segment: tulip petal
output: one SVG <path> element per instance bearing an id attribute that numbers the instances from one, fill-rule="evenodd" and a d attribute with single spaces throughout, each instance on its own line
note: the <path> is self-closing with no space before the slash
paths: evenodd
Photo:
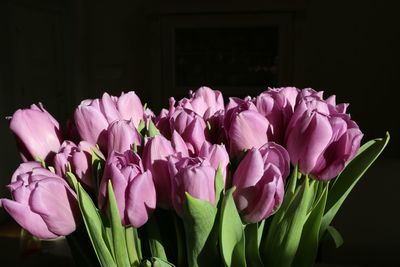
<path id="1" fill-rule="evenodd" d="M 82 139 L 92 144 L 99 144 L 102 148 L 106 148 L 106 131 L 108 127 L 108 123 L 104 116 L 102 115 L 100 111 L 90 106 L 84 106 L 82 105 L 77 108 L 75 112 L 74 117 L 78 132 Z"/>
<path id="2" fill-rule="evenodd" d="M 248 151 L 246 155 L 239 164 L 233 176 L 233 180 L 232 181 L 234 185 L 238 188 L 243 188 L 253 186 L 260 180 L 264 173 L 264 163 L 261 154 L 258 150 L 254 148 Z"/>
<path id="3" fill-rule="evenodd" d="M 127 210 L 127 216 L 131 224 L 136 228 L 140 227 L 146 223 L 151 213 L 156 207 L 156 193 L 153 181 L 150 172 L 146 171 L 144 174 L 139 175 L 130 182 L 127 189 L 127 200 L 126 204 Z"/>
<path id="4" fill-rule="evenodd" d="M 19 203 L 8 199 L 1 199 L 1 205 L 20 226 L 25 229 L 33 235 L 39 238 L 46 239 L 51 239 L 59 237 L 49 230 L 41 216 L 31 211 L 29 207 L 25 205 Z"/>
<path id="5" fill-rule="evenodd" d="M 75 212 L 78 210 L 76 196 L 62 183 L 50 178 L 37 183 L 31 194 L 30 203 L 31 209 L 42 217 L 50 231 L 58 235 L 67 235 L 75 231 L 76 227 L 75 219 L 77 216 Z"/>
<path id="6" fill-rule="evenodd" d="M 232 120 L 230 128 L 228 133 L 230 140 L 230 151 L 233 155 L 239 153 L 245 149 L 259 148 L 263 145 L 269 141 L 267 135 L 270 128 L 270 125 L 267 119 L 257 112 L 250 110 L 246 110 L 236 115 Z"/>
<path id="7" fill-rule="evenodd" d="M 137 128 L 141 119 L 143 119 L 143 106 L 139 98 L 135 93 L 135 92 L 132 91 L 121 95 L 118 99 L 117 106 L 119 112 L 120 112 L 122 119 L 128 120 L 132 120 L 135 127 Z"/>

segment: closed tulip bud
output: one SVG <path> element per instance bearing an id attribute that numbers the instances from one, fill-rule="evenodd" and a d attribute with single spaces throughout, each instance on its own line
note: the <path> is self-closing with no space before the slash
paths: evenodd
<path id="1" fill-rule="evenodd" d="M 75 111 L 74 116 L 75 123 L 81 139 L 93 144 L 97 144 L 103 149 L 107 149 L 107 135 L 106 131 L 108 127 L 109 123 L 106 118 L 103 114 L 101 110 L 101 102 L 98 98 L 94 100 L 85 100 L 81 102 L 81 103 Z"/>
<path id="2" fill-rule="evenodd" d="M 199 157 L 201 157 L 206 158 L 210 163 L 212 167 L 217 171 L 218 167 L 221 169 L 224 179 L 225 182 L 228 168 L 229 161 L 230 162 L 228 153 L 225 147 L 225 145 L 211 144 L 207 142 L 202 146 L 201 152 L 200 150 Z"/>
<path id="3" fill-rule="evenodd" d="M 250 150 L 239 164 L 233 176 L 233 185 L 237 187 L 233 195 L 235 202 L 243 221 L 247 223 L 256 223 L 270 216 L 278 209 L 282 202 L 284 195 L 284 179 L 281 170 L 286 167 L 274 165 L 279 161 L 274 161 L 273 157 L 263 156 L 262 154 L 267 155 L 272 153 L 274 154 L 284 150 L 279 148 L 269 153 L 265 150 L 271 149 L 271 146 L 275 148 L 276 144 L 272 145 L 268 145 L 259 150 L 264 150 L 263 153 L 254 148 Z M 281 155 L 277 158 L 285 158 L 285 155 Z"/>
<path id="4" fill-rule="evenodd" d="M 90 188 L 94 189 L 94 184 L 92 170 L 92 154 L 94 150 L 98 156 L 105 158 L 100 151 L 93 145 L 87 142 L 82 141 L 77 145 L 70 141 L 64 141 L 54 158 L 53 163 L 56 174 L 64 178 L 66 174 L 69 171 L 68 166 L 70 166 L 71 170 L 80 181 L 85 185 Z"/>
<path id="5" fill-rule="evenodd" d="M 137 154 L 130 150 L 123 153 L 120 153 L 113 151 L 107 160 L 102 180 L 100 186 L 99 205 L 104 208 L 106 203 L 105 198 L 107 190 L 107 184 L 109 180 L 111 180 L 113 187 L 121 220 L 124 225 L 130 224 L 137 228 L 145 224 L 156 205 L 156 193 L 152 177 L 150 171 L 144 171 L 141 160 Z"/>
<path id="6" fill-rule="evenodd" d="M 286 146 L 290 156 L 292 164 L 298 164 L 300 171 L 305 174 L 309 174 L 316 179 L 323 180 L 328 180 L 333 178 L 341 172 L 345 166 L 347 162 L 353 158 L 359 149 L 361 140 L 363 135 L 355 122 L 351 120 L 349 115 L 344 113 L 345 109 L 344 105 L 334 106 L 321 99 L 322 95 L 314 93 L 302 98 L 296 107 L 286 133 Z M 328 101 L 332 103 L 332 99 Z"/>
<path id="7" fill-rule="evenodd" d="M 137 128 L 140 122 L 144 117 L 144 108 L 139 98 L 135 93 L 134 91 L 131 91 L 127 93 L 122 93 L 117 102 L 117 108 L 121 115 L 121 118 L 125 120 L 131 120 L 136 129 Z M 151 115 L 151 111 L 149 110 L 147 111 L 148 115 Z"/>
<path id="8" fill-rule="evenodd" d="M 255 104 L 259 112 L 267 118 L 271 125 L 272 129 L 271 141 L 274 141 L 282 144 L 284 140 L 284 137 L 286 129 L 293 112 L 296 102 L 297 97 L 299 93 L 299 89 L 292 87 L 286 87 L 282 88 L 270 89 L 262 93 L 255 99 Z"/>
<path id="9" fill-rule="evenodd" d="M 198 115 L 194 112 L 189 110 L 178 107 L 174 111 L 171 115 L 170 120 L 170 126 L 171 130 L 179 133 L 188 146 L 189 149 L 192 154 L 198 154 L 203 144 L 206 140 L 206 124 L 203 118 Z"/>
<path id="10" fill-rule="evenodd" d="M 168 170 L 168 164 L 167 157 L 175 153 L 175 151 L 172 146 L 171 142 L 161 135 L 156 135 L 148 140 L 144 147 L 143 154 L 143 162 L 145 169 L 151 171 L 157 193 L 157 197 L 158 205 L 164 208 L 171 207 L 171 185 L 170 178 Z"/>
<path id="11" fill-rule="evenodd" d="M 110 125 L 108 129 L 108 153 L 111 153 L 113 151 L 121 152 L 122 153 L 128 150 L 133 150 L 135 144 L 138 148 L 141 144 L 141 137 L 139 133 L 133 124 L 132 120 L 117 120 Z"/>
<path id="12" fill-rule="evenodd" d="M 41 159 L 49 163 L 56 152 L 57 152 L 63 140 L 58 123 L 43 107 L 39 102 L 39 106 L 33 105 L 28 109 L 20 109 L 15 112 L 11 118 L 10 125 L 8 125 L 16 138 L 20 153 L 23 161 L 29 161 L 34 160 L 39 157 Z"/>
<path id="13" fill-rule="evenodd" d="M 268 138 L 272 130 L 269 121 L 261 114 L 258 111 L 254 105 L 250 100 L 246 100 L 231 108 L 226 113 L 224 125 L 229 144 L 230 155 L 236 155 L 244 150 L 254 148 L 259 148 L 263 145 L 268 142 Z"/>
<path id="14" fill-rule="evenodd" d="M 193 93 L 190 92 L 191 95 L 189 99 L 185 98 L 178 102 L 178 106 L 180 106 L 193 111 L 205 119 L 207 119 L 213 115 L 216 112 L 220 110 L 224 110 L 224 102 L 223 97 L 221 91 L 213 90 L 207 87 L 201 87 Z"/>
<path id="15" fill-rule="evenodd" d="M 182 216 L 184 202 L 186 198 L 185 192 L 189 193 L 192 197 L 210 202 L 210 203 L 215 204 L 215 189 L 214 185 L 215 173 L 215 168 L 211 166 L 211 165 L 207 159 L 199 158 L 182 158 L 171 156 L 169 159 L 169 170 L 172 181 L 172 200 L 173 206 L 178 215 Z"/>
<path id="16" fill-rule="evenodd" d="M 0 199 L 0 204 L 13 218 L 16 222 L 33 235 L 42 239 L 51 239 L 70 234 L 75 231 L 79 217 L 79 209 L 75 193 L 70 188 L 64 179 L 32 162 L 21 165 L 14 174 L 11 183 L 8 187 L 11 193 L 13 199 Z"/>

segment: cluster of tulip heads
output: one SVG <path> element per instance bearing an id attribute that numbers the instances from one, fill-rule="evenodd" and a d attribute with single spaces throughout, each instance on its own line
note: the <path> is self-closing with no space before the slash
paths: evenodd
<path id="1" fill-rule="evenodd" d="M 83 100 L 75 110 L 73 117 L 62 130 L 56 119 L 40 104 L 16 111 L 10 118 L 10 128 L 16 139 L 23 163 L 15 171 L 8 186 L 12 199 L 0 198 L 0 205 L 26 230 L 40 239 L 52 239 L 62 236 L 74 235 L 84 223 L 101 266 L 138 266 L 149 259 L 142 255 L 143 245 L 150 244 L 150 260 L 165 264 L 170 260 L 168 249 L 160 248 L 161 241 L 149 237 L 158 232 L 153 226 L 172 219 L 153 219 L 161 214 L 173 216 L 176 230 L 175 245 L 178 251 L 175 259 L 178 266 L 211 266 L 219 263 L 214 261 L 202 265 L 199 261 L 222 259 L 227 267 L 234 261 L 236 266 L 263 266 L 252 261 L 261 257 L 256 253 L 263 251 L 267 253 L 263 260 L 270 266 L 290 266 L 293 260 L 305 260 L 297 255 L 309 255 L 307 263 L 299 266 L 309 266 L 315 257 L 320 234 L 324 232 L 343 201 L 339 199 L 338 204 L 322 224 L 328 190 L 328 181 L 336 177 L 357 154 L 363 134 L 346 111 L 348 104 L 337 104 L 334 96 L 324 99 L 322 93 L 309 88 L 301 90 L 293 87 L 271 88 L 256 97 L 237 98 L 232 96 L 226 104 L 221 92 L 206 87 L 202 87 L 178 101 L 171 97 L 168 109 L 162 109 L 158 116 L 145 106 L 134 92 L 123 93 L 118 97 L 104 93 L 100 99 Z M 301 248 L 312 246 L 314 253 L 302 253 Z M 264 230 L 263 222 L 270 217 L 273 222 Z M 139 238 L 148 240 L 140 246 Z M 204 253 L 207 248 L 215 254 Z M 346 187 L 342 196 L 349 194 Z"/>
<path id="2" fill-rule="evenodd" d="M 298 166 L 300 172 L 316 180 L 329 180 L 335 177 L 355 155 L 359 148 L 363 133 L 346 112 L 347 104 L 336 104 L 334 95 L 324 100 L 322 93 L 311 89 L 299 89 L 292 87 L 269 89 L 254 98 L 230 98 L 226 106 L 221 92 L 206 87 L 202 87 L 177 102 L 171 97 L 168 109 L 163 109 L 158 116 L 144 106 L 134 92 L 129 92 L 117 97 L 104 93 L 100 99 L 85 100 L 76 108 L 73 119 L 68 124 L 67 130 L 62 131 L 59 124 L 44 108 L 41 104 L 18 110 L 11 117 L 10 128 L 15 136 L 23 162 L 14 173 L 8 186 L 13 199 L 1 199 L 0 204 L 21 226 L 37 237 L 47 239 L 69 234 L 75 230 L 81 219 L 76 194 L 68 182 L 66 175 L 70 171 L 89 193 L 96 194 L 97 205 L 101 211 L 107 204 L 107 181 L 112 182 L 122 224 L 138 228 L 145 224 L 156 207 L 173 210 L 182 217 L 185 194 L 216 204 L 215 176 L 218 168 L 222 174 L 225 188 L 236 187 L 233 195 L 236 206 L 244 224 L 260 222 L 274 213 L 280 206 L 284 197 L 285 182 L 290 172 L 290 165 Z M 93 171 L 92 160 L 94 154 L 104 163 L 97 171 Z"/>

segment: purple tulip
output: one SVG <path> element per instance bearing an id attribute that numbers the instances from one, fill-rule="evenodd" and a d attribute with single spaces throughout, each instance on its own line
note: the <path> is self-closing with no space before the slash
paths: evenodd
<path id="1" fill-rule="evenodd" d="M 297 105 L 287 130 L 286 135 L 286 146 L 290 156 L 293 165 L 298 164 L 300 171 L 305 174 L 310 174 L 315 178 L 321 180 L 328 180 L 333 178 L 339 174 L 343 169 L 346 163 L 355 156 L 360 146 L 360 142 L 363 135 L 355 122 L 350 119 L 350 115 L 345 114 L 347 105 L 336 105 L 334 98 L 330 98 L 328 102 L 322 99 L 322 93 L 312 92 L 309 89 Z"/>
<path id="2" fill-rule="evenodd" d="M 225 117 L 224 125 L 229 144 L 230 155 L 236 155 L 244 150 L 254 148 L 259 148 L 263 145 L 268 142 L 271 131 L 271 126 L 268 120 L 261 114 L 258 111 L 254 104 L 248 99 L 242 100 L 238 103 L 238 99 L 230 99 L 231 107 L 227 111 Z"/>
<path id="3" fill-rule="evenodd" d="M 230 162 L 228 153 L 226 149 L 224 144 L 219 145 L 215 144 L 214 145 L 210 144 L 207 142 L 205 142 L 199 154 L 199 157 L 206 158 L 210 163 L 212 167 L 216 170 L 217 170 L 219 166 L 221 170 L 225 181 L 226 179 L 228 167 L 229 162 Z"/>
<path id="4" fill-rule="evenodd" d="M 123 153 L 124 154 L 113 151 L 107 160 L 102 180 L 100 186 L 100 190 L 99 201 L 100 207 L 104 208 L 106 202 L 105 198 L 107 190 L 107 184 L 109 180 L 111 180 L 122 222 L 125 225 L 129 223 L 136 228 L 140 227 L 146 223 L 151 213 L 155 209 L 156 203 L 156 193 L 152 177 L 150 171 L 144 171 L 141 160 L 137 154 L 130 150 Z"/>
<path id="5" fill-rule="evenodd" d="M 210 117 L 215 113 L 220 110 L 224 110 L 224 102 L 223 97 L 221 91 L 213 90 L 207 87 L 200 87 L 195 93 L 190 92 L 190 99 L 185 98 L 179 101 L 178 106 L 191 110 L 195 112 L 202 117 L 206 119 Z"/>
<path id="6" fill-rule="evenodd" d="M 106 93 L 104 93 L 101 99 L 87 100 L 82 101 L 81 103 L 75 111 L 74 118 L 77 129 L 82 139 L 93 144 L 99 144 L 100 147 L 105 150 L 107 149 L 107 130 L 110 124 L 117 120 L 131 120 L 135 127 L 137 128 L 141 119 L 143 119 L 144 112 L 143 107 L 139 99 L 134 92 L 129 92 L 125 94 L 124 93 L 119 97 L 111 96 Z"/>
<path id="7" fill-rule="evenodd" d="M 203 144 L 206 140 L 207 131 L 205 122 L 203 118 L 194 112 L 187 109 L 182 108 L 178 107 L 174 111 L 170 116 L 169 122 L 171 131 L 175 131 L 179 133 L 188 146 L 189 150 L 192 154 L 198 154 Z"/>
<path id="8" fill-rule="evenodd" d="M 68 185 L 65 180 L 46 169 L 39 167 L 35 161 L 21 164 L 14 174 L 11 183 L 8 187 L 14 200 L 6 199 L 0 199 L 0 204 L 13 218 L 18 223 L 25 229 L 35 236 L 42 239 L 52 239 L 61 236 L 68 235 L 75 231 L 79 217 L 79 209 L 75 194 Z"/>
<path id="9" fill-rule="evenodd" d="M 233 185 L 237 187 L 234 193 L 234 200 L 243 220 L 248 223 L 256 223 L 272 215 L 279 207 L 282 202 L 284 195 L 284 178 L 281 169 L 286 170 L 287 163 L 275 159 L 282 159 L 287 158 L 287 153 L 283 148 L 276 144 L 268 143 L 259 150 L 254 148 L 249 151 L 240 163 L 233 176 Z M 275 164 L 282 164 L 283 166 Z"/>
<path id="10" fill-rule="evenodd" d="M 272 129 L 271 141 L 274 141 L 278 143 L 282 144 L 284 140 L 284 137 L 287 125 L 293 113 L 296 102 L 297 97 L 299 93 L 299 89 L 292 87 L 285 87 L 281 88 L 271 89 L 260 94 L 255 100 L 255 104 L 259 112 L 267 118 L 271 125 Z"/>
<path id="11" fill-rule="evenodd" d="M 171 142 L 161 135 L 157 135 L 148 140 L 144 147 L 143 154 L 143 162 L 145 169 L 151 171 L 157 193 L 157 197 L 158 205 L 164 208 L 167 208 L 171 206 L 171 184 L 168 169 L 167 157 L 175 153 L 175 151 L 172 146 Z"/>
<path id="12" fill-rule="evenodd" d="M 131 120 L 136 129 L 137 128 L 140 122 L 144 117 L 145 113 L 150 116 L 154 115 L 148 108 L 145 112 L 142 104 L 138 96 L 133 91 L 129 91 L 131 92 L 121 94 L 117 101 L 117 109 L 121 115 L 121 118 L 125 120 Z"/>
<path id="13" fill-rule="evenodd" d="M 94 188 L 94 184 L 92 170 L 92 154 L 94 150 L 98 155 L 104 159 L 104 157 L 100 151 L 93 145 L 85 141 L 82 141 L 77 145 L 70 141 L 64 141 L 60 148 L 58 152 L 55 156 L 53 162 L 56 174 L 64 178 L 68 170 L 68 165 L 71 165 L 71 170 L 80 181 L 85 185 L 90 188 Z"/>
<path id="14" fill-rule="evenodd" d="M 38 157 L 47 162 L 51 161 L 52 158 L 59 148 L 63 139 L 60 130 L 58 122 L 44 109 L 41 103 L 38 105 L 33 105 L 28 109 L 18 109 L 13 115 L 10 122 L 10 128 L 16 138 L 18 146 L 20 150 L 20 154 L 24 162 L 34 160 Z"/>
<path id="15" fill-rule="evenodd" d="M 210 202 L 210 203 L 215 204 L 215 188 L 214 184 L 215 174 L 215 168 L 211 166 L 211 165 L 207 159 L 199 158 L 182 158 L 171 156 L 168 161 L 170 176 L 171 174 L 172 188 L 172 201 L 175 211 L 181 216 L 183 212 L 183 207 L 186 196 L 185 197 L 185 192 L 189 193 L 192 197 Z"/>
<path id="16" fill-rule="evenodd" d="M 117 120 L 110 125 L 108 129 L 108 153 L 110 153 L 114 150 L 122 153 L 129 149 L 133 150 L 134 145 L 139 147 L 141 144 L 141 137 L 139 133 L 133 124 L 132 120 Z"/>

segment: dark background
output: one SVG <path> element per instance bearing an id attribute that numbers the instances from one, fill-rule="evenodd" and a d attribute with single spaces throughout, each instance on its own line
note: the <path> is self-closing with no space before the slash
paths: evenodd
<path id="1" fill-rule="evenodd" d="M 15 110 L 40 101 L 62 124 L 72 115 L 74 108 L 82 99 L 98 97 L 105 91 L 118 96 L 121 91 L 134 90 L 155 111 L 168 104 L 167 96 L 181 97 L 189 90 L 205 84 L 220 90 L 227 96 L 256 95 L 270 86 L 284 86 L 309 87 L 325 91 L 326 96 L 336 93 L 338 101 L 351 103 L 349 110 L 365 134 L 365 140 L 383 136 L 388 130 L 392 138 L 388 148 L 355 189 L 334 221 L 335 226 L 343 235 L 346 243 L 338 250 L 328 241 L 323 244 L 320 257 L 324 263 L 346 266 L 400 266 L 400 261 L 399 176 L 396 168 L 400 163 L 399 141 L 400 129 L 399 118 L 400 26 L 398 1 L 217 1 L 175 1 L 35 0 L 0 0 L 0 117 L 10 116 Z M 0 123 L 0 195 L 7 195 L 4 188 L 19 161 L 14 140 L 8 129 L 7 121 L 3 119 Z M 1 257 L 10 258 L 10 264 L 19 254 L 17 242 L 7 240 L 0 244 Z M 6 214 L 0 214 L 0 223 L 7 220 Z M 6 248 L 14 253 L 6 253 Z"/>

